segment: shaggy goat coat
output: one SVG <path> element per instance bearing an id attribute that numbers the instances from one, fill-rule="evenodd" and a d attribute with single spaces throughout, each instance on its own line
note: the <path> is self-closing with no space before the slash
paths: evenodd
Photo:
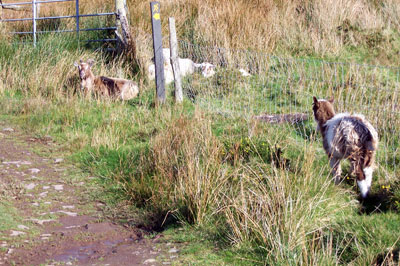
<path id="1" fill-rule="evenodd" d="M 361 195 L 364 199 L 367 195 L 371 187 L 375 156 L 378 144 L 378 134 L 371 124 L 361 115 L 352 115 L 345 113 L 335 114 L 332 104 L 333 100 L 329 101 L 325 100 L 317 100 L 314 96 L 314 102 L 313 106 L 314 116 L 318 124 L 318 128 L 323 138 L 323 146 L 330 160 L 330 165 L 332 168 L 332 173 L 335 179 L 335 183 L 339 184 L 341 171 L 340 160 L 345 159 L 349 159 L 351 163 L 352 171 L 356 176 Z"/>
<path id="2" fill-rule="evenodd" d="M 94 63 L 90 58 L 86 63 L 80 60 L 80 64 L 77 63 L 73 64 L 78 67 L 79 75 L 81 82 L 81 87 L 86 93 L 90 93 L 93 91 L 101 95 L 108 97 L 113 97 L 118 98 L 122 100 L 129 100 L 136 97 L 139 92 L 139 88 L 136 83 L 130 80 L 123 79 L 119 78 L 113 78 L 102 76 L 96 76 L 92 73 L 91 68 Z"/>

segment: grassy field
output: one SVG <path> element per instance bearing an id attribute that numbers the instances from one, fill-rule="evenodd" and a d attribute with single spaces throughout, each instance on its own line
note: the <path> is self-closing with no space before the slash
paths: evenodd
<path id="1" fill-rule="evenodd" d="M 331 64 L 313 57 L 342 59 L 366 62 L 397 64 L 395 55 L 399 38 L 394 18 L 398 18 L 396 1 L 386 1 L 381 5 L 373 1 L 342 1 L 339 7 L 333 1 L 322 5 L 309 1 L 271 1 L 264 4 L 225 0 L 224 5 L 219 1 L 175 1 L 165 3 L 165 14 L 172 14 L 190 27 L 179 27 L 180 37 L 189 39 L 194 45 L 218 45 L 237 51 L 256 49 L 276 53 L 279 57 L 258 58 L 251 78 L 240 77 L 234 68 L 220 69 L 212 79 L 205 79 L 196 74 L 184 80 L 186 97 L 182 105 L 173 105 L 172 88 L 168 88 L 168 102 L 162 107 L 154 108 L 154 86 L 127 61 L 77 46 L 74 37 L 44 36 L 37 48 L 14 43 L 3 34 L 0 41 L 0 116 L 39 136 L 51 135 L 62 145 L 67 155 L 87 171 L 97 176 L 108 192 L 103 196 L 110 206 L 118 208 L 127 203 L 134 210 L 120 216 L 123 223 L 132 221 L 138 226 L 156 232 L 163 230 L 168 240 L 185 243 L 181 264 L 199 264 L 334 265 L 338 264 L 365 265 L 382 261 L 389 264 L 398 264 L 398 257 L 390 255 L 399 251 L 400 199 L 398 135 L 400 124 L 398 112 L 398 70 L 353 64 Z M 340 186 L 334 186 L 329 175 L 328 162 L 312 119 L 293 126 L 256 122 L 250 117 L 263 113 L 276 114 L 299 112 L 310 115 L 312 95 L 322 96 L 335 95 L 338 110 L 364 113 L 378 129 L 381 141 L 371 199 L 360 202 L 354 178 L 348 176 L 349 166 L 344 165 L 344 180 Z M 139 98 L 126 102 L 82 97 L 79 90 L 78 75 L 73 63 L 81 58 L 95 58 L 94 73 L 134 79 L 141 85 Z M 131 20 L 138 40 L 146 39 L 149 30 L 147 1 L 131 1 Z M 138 64 L 143 69 L 143 58 L 148 57 L 149 47 L 138 47 Z M 244 56 L 235 54 L 227 59 L 232 64 L 246 62 Z M 11 214 L 5 216 L 6 223 L 13 223 Z M 327 12 L 327 4 L 333 5 L 332 12 Z M 371 36 L 380 35 L 376 44 Z M 291 55 L 302 59 L 286 58 Z M 234 10 L 247 10 L 240 14 Z M 384 54 L 376 58 L 375 53 Z"/>

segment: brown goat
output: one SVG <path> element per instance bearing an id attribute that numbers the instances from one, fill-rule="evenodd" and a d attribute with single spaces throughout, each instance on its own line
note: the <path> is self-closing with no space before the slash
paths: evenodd
<path id="1" fill-rule="evenodd" d="M 115 98 L 118 98 L 122 100 L 129 100 L 136 97 L 139 92 L 139 88 L 137 84 L 133 81 L 119 78 L 113 78 L 102 76 L 95 76 L 91 70 L 94 63 L 94 59 L 90 59 L 85 62 L 81 60 L 79 64 L 76 62 L 73 64 L 78 68 L 79 72 L 79 76 L 81 81 L 81 89 L 85 91 L 86 94 L 90 94 L 94 92 L 103 96 Z"/>
<path id="2" fill-rule="evenodd" d="M 330 160 L 330 165 L 332 169 L 332 173 L 335 179 L 335 183 L 339 184 L 341 172 L 340 159 L 349 159 L 351 163 L 352 171 L 356 175 L 358 184 L 362 198 L 367 196 L 371 186 L 375 155 L 378 145 L 378 134 L 371 124 L 361 115 L 351 115 L 346 113 L 336 114 L 332 104 L 334 100 L 318 100 L 313 96 L 313 110 L 315 119 L 318 124 L 318 128 L 323 138 L 323 146 Z"/>

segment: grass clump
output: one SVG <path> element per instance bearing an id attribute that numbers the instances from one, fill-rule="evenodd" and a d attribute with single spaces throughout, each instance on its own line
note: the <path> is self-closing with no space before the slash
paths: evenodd
<path id="1" fill-rule="evenodd" d="M 377 32 L 372 20 L 363 19 L 363 14 L 373 18 L 381 18 L 370 9 L 326 11 L 326 6 L 316 2 L 288 1 L 266 1 L 264 10 L 258 7 L 262 4 L 226 0 L 227 8 L 217 1 L 166 4 L 166 10 L 173 12 L 175 5 L 181 8 L 175 13 L 191 23 L 189 29 L 179 29 L 182 35 L 192 39 L 194 43 L 209 43 L 244 49 L 240 56 L 219 52 L 226 67 L 218 66 L 216 75 L 207 80 L 198 73 L 184 79 L 187 98 L 181 106 L 175 106 L 169 99 L 164 106 L 154 107 L 154 86 L 146 81 L 137 68 L 101 53 L 80 49 L 59 37 L 44 38 L 37 48 L 10 45 L 9 40 L 1 40 L 0 46 L 0 109 L 3 116 L 20 124 L 23 129 L 40 136 L 51 135 L 63 145 L 62 149 L 87 171 L 99 177 L 107 202 L 116 206 L 134 206 L 135 219 L 124 216 L 123 222 L 134 224 L 148 230 L 189 233 L 190 237 L 179 239 L 196 244 L 185 251 L 190 259 L 208 263 L 285 265 L 289 264 L 320 265 L 347 264 L 371 264 L 389 249 L 394 250 L 399 247 L 395 231 L 400 224 L 398 213 L 400 188 L 396 180 L 398 132 L 397 113 L 391 112 L 391 120 L 385 119 L 388 111 L 397 108 L 396 96 L 390 88 L 398 88 L 397 70 L 347 64 L 337 64 L 316 60 L 297 60 L 247 53 L 249 47 L 300 55 L 327 55 L 334 57 L 353 45 L 357 55 L 361 50 L 356 46 L 387 47 L 385 34 Z M 315 94 L 336 96 L 339 111 L 366 111 L 367 116 L 380 118 L 372 122 L 377 126 L 382 144 L 378 153 L 378 169 L 373 185 L 375 196 L 368 202 L 357 201 L 357 186 L 351 177 L 338 186 L 333 185 L 329 174 L 328 159 L 315 135 L 314 124 L 310 119 L 291 124 L 258 122 L 253 119 L 256 114 L 277 115 L 302 111 L 310 118 L 311 98 Z M 140 97 L 128 102 L 123 102 L 80 97 L 78 75 L 73 62 L 81 59 L 96 58 L 95 74 L 135 79 L 141 87 Z M 146 24 L 136 16 L 149 7 L 141 1 L 130 17 L 135 23 Z M 242 77 L 236 69 L 247 61 L 252 77 Z M 208 246 L 207 255 L 190 257 L 200 249 Z M 211 8 L 221 24 L 213 18 L 204 19 Z M 199 21 L 205 21 L 215 30 L 208 32 Z M 244 18 L 249 12 L 257 12 L 250 22 Z M 138 32 L 138 39 L 147 30 L 144 24 Z M 357 7 L 370 7 L 371 3 L 365 0 Z M 284 12 L 298 13 L 299 21 Z M 213 256 L 214 247 L 224 258 Z M 383 88 L 378 95 L 373 94 L 376 87 Z M 350 0 L 342 2 L 349 6 L 356 3 Z M 191 17 L 182 16 L 187 10 Z M 375 22 L 382 26 L 382 19 Z"/>

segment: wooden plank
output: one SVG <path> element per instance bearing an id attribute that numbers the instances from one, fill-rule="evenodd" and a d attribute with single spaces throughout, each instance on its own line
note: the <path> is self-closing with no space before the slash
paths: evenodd
<path id="1" fill-rule="evenodd" d="M 160 7 L 160 2 L 154 1 L 150 3 L 152 23 L 152 29 L 153 43 L 154 55 L 155 71 L 156 93 L 156 103 L 161 104 L 165 103 L 166 96 L 165 95 L 165 87 L 164 68 L 164 64 L 162 42 L 161 26 Z"/>
<path id="2" fill-rule="evenodd" d="M 178 53 L 178 47 L 176 33 L 175 20 L 172 16 L 169 19 L 170 42 L 171 62 L 174 76 L 175 84 L 175 99 L 176 103 L 181 103 L 183 100 L 183 96 L 181 79 L 181 75 L 179 62 Z"/>

